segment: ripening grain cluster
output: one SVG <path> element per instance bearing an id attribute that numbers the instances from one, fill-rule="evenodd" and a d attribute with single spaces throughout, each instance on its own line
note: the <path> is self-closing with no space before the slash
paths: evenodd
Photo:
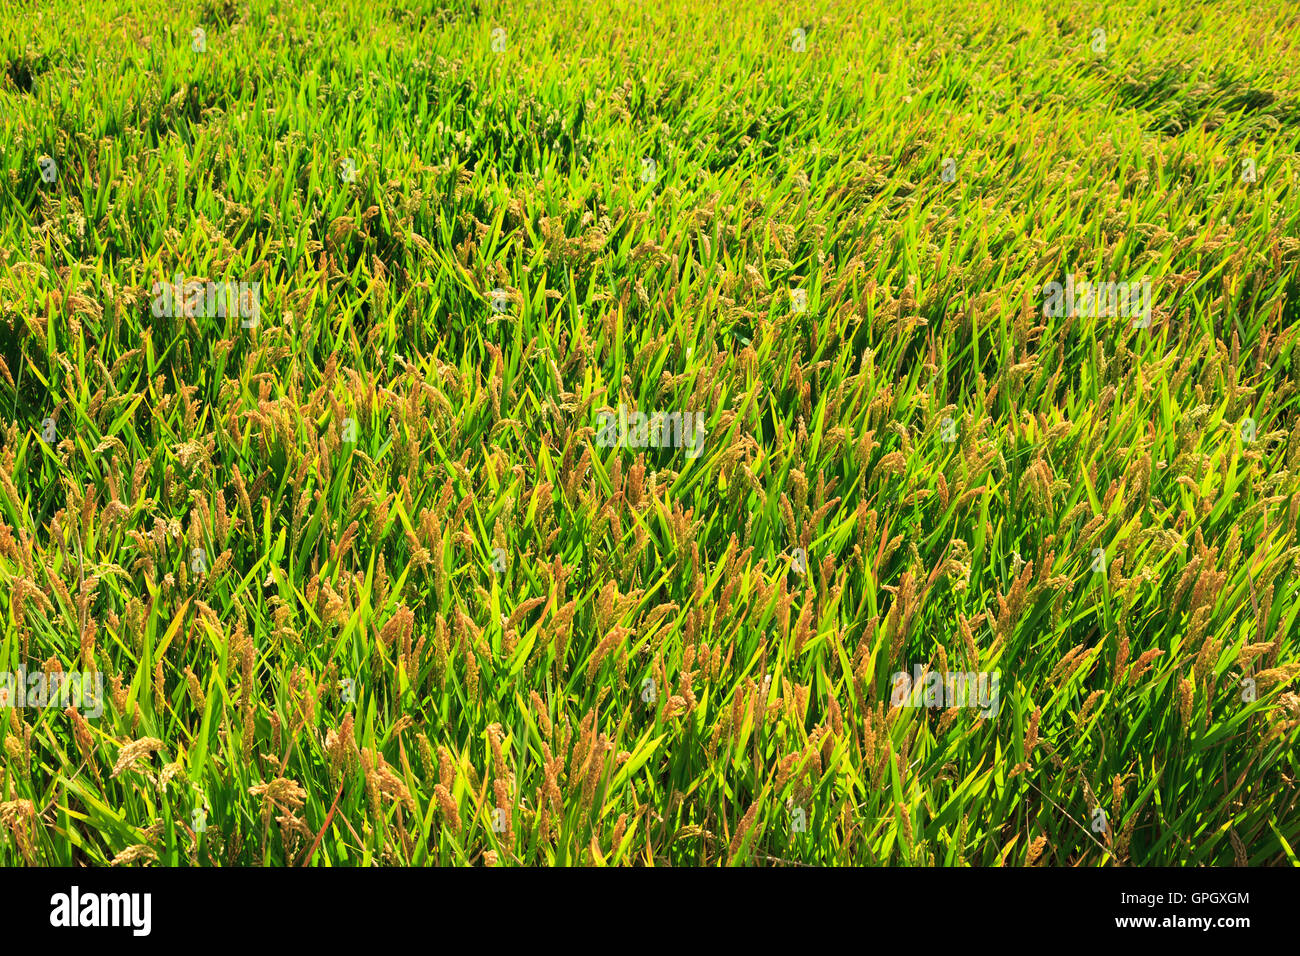
<path id="1" fill-rule="evenodd" d="M 0 9 L 0 865 L 1300 865 L 1300 430 L 1297 341 L 1300 318 L 1300 13 L 1292 2 L 994 1 L 629 2 L 48 0 Z"/>

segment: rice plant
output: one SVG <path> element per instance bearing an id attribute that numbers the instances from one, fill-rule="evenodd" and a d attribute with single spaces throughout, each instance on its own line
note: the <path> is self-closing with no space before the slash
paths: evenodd
<path id="1" fill-rule="evenodd" d="M 1300 315 L 1300 83 L 1293 62 L 1300 17 L 1293 3 L 910 1 L 608 4 L 471 0 L 44 1 L 0 8 L 0 864 L 29 866 L 720 865 L 1300 865 L 1299 430 L 1296 345 Z"/>

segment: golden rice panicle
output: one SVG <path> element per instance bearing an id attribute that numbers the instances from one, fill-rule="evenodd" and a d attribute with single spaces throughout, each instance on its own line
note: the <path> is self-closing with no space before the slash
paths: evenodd
<path id="1" fill-rule="evenodd" d="M 1094 690 L 1089 695 L 1080 709 L 1075 725 L 1076 733 L 1081 732 L 1089 717 L 1096 703 L 1104 692 L 1100 690 Z"/>
<path id="2" fill-rule="evenodd" d="M 1111 684 L 1118 684 L 1122 678 L 1128 665 L 1130 650 L 1129 639 L 1122 620 L 1119 625 L 1120 635 L 1114 666 L 1112 671 Z"/>
<path id="3" fill-rule="evenodd" d="M 163 672 L 163 662 L 161 659 L 155 664 L 153 686 L 153 696 L 155 715 L 160 716 L 164 713 L 166 700 L 164 691 L 165 687 Z"/>
<path id="4" fill-rule="evenodd" d="M 24 861 L 30 865 L 35 864 L 35 854 L 34 850 L 36 819 L 35 809 L 32 801 L 23 799 L 0 803 L 0 823 L 12 836 Z"/>
<path id="5" fill-rule="evenodd" d="M 382 753 L 376 749 L 365 752 L 371 761 L 367 773 L 367 787 L 373 784 L 379 793 L 387 796 L 394 802 L 403 805 L 411 813 L 417 813 L 416 803 L 406 784 L 386 761 Z"/>
<path id="6" fill-rule="evenodd" d="M 335 781 L 350 769 L 351 755 L 350 750 L 344 741 L 342 733 L 338 729 L 332 728 L 326 731 L 324 746 L 329 767 L 331 781 Z"/>
<path id="7" fill-rule="evenodd" d="M 454 786 L 456 775 L 456 763 L 451 753 L 446 746 L 439 745 L 438 749 L 439 769 L 439 782 L 450 791 Z"/>
<path id="8" fill-rule="evenodd" d="M 432 781 L 437 779 L 434 756 L 430 742 L 424 732 L 416 733 L 417 742 L 422 769 L 426 779 Z"/>
<path id="9" fill-rule="evenodd" d="M 1279 685 L 1286 685 L 1300 673 L 1300 662 L 1298 662 L 1262 671 L 1255 675 L 1255 680 L 1260 691 L 1268 691 Z"/>
<path id="10" fill-rule="evenodd" d="M 1047 836 L 1041 835 L 1032 842 L 1027 851 L 1025 865 L 1028 866 L 1036 866 L 1044 851 L 1047 846 Z"/>
<path id="11" fill-rule="evenodd" d="M 449 827 L 454 834 L 459 834 L 461 829 L 461 823 L 458 806 L 449 789 L 443 783 L 439 783 L 434 786 L 434 793 L 444 825 Z"/>
<path id="12" fill-rule="evenodd" d="M 914 843 L 914 838 L 913 825 L 910 812 L 906 806 L 901 802 L 896 804 L 896 811 L 905 846 L 910 849 Z"/>
<path id="13" fill-rule="evenodd" d="M 157 861 L 157 852 L 146 844 L 138 844 L 128 847 L 114 856 L 110 863 L 111 867 L 123 866 L 142 861 Z"/>
<path id="14" fill-rule="evenodd" d="M 1024 740 L 1024 752 L 1027 759 L 1034 750 L 1035 750 L 1039 742 L 1039 724 L 1042 714 L 1042 707 L 1037 707 L 1031 716 Z"/>
<path id="15" fill-rule="evenodd" d="M 1194 698 L 1194 678 L 1190 675 L 1178 682 L 1178 699 L 1177 703 L 1181 723 L 1185 728 L 1189 726 L 1192 714 Z"/>
<path id="16" fill-rule="evenodd" d="M 1135 686 L 1140 677 L 1150 669 L 1155 658 L 1164 654 L 1164 650 L 1152 649 L 1142 653 L 1130 668 L 1127 682 L 1130 687 Z"/>
<path id="17" fill-rule="evenodd" d="M 620 814 L 614 826 L 611 839 L 610 850 L 611 854 L 617 852 L 622 843 L 626 831 L 626 827 L 629 815 L 625 812 Z"/>
<path id="18" fill-rule="evenodd" d="M 730 842 L 727 860 L 727 865 L 734 864 L 745 843 L 746 838 L 753 827 L 760 805 L 760 801 L 756 799 L 750 806 L 742 818 Z"/>
<path id="19" fill-rule="evenodd" d="M 206 707 L 206 698 L 201 685 L 197 677 L 189 667 L 186 667 L 184 673 L 188 688 L 189 694 L 195 710 L 200 714 L 204 714 Z"/>
<path id="20" fill-rule="evenodd" d="M 530 689 L 530 698 L 538 724 L 538 728 L 543 738 L 550 739 L 552 732 L 552 727 L 550 719 L 545 703 L 536 691 Z"/>
<path id="21" fill-rule="evenodd" d="M 117 762 L 110 775 L 110 779 L 115 779 L 128 770 L 133 769 L 140 760 L 146 759 L 153 753 L 163 748 L 164 744 L 160 739 L 149 737 L 126 743 L 120 750 Z"/>

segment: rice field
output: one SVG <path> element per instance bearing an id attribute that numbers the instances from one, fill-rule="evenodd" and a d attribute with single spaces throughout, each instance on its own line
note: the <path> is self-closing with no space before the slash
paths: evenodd
<path id="1" fill-rule="evenodd" d="M 1300 12 L 1290 0 L 950 1 L 640 3 L 51 0 L 0 7 L 0 865 L 21 866 L 1300 866 L 1300 425 L 1296 346 L 1300 319 Z"/>

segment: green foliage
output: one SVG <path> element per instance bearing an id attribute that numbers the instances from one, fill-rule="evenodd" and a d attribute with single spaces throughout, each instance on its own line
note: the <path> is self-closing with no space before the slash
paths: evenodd
<path id="1" fill-rule="evenodd" d="M 59 1 L 0 11 L 0 670 L 103 672 L 105 707 L 0 709 L 0 863 L 220 865 L 525 864 L 1252 865 L 1300 863 L 1297 533 L 1300 487 L 1295 348 L 1300 307 L 1296 14 L 1289 3 L 990 3 L 619 5 L 332 0 L 328 3 Z M 1070 276 L 1152 284 L 1151 326 L 1120 316 L 1044 315 L 1044 285 Z M 893 674 L 919 668 L 1000 675 L 997 711 L 892 706 Z M 598 416 L 620 409 L 702 414 L 707 436 L 698 458 L 677 447 L 604 447 Z M 155 282 L 259 283 L 259 317 L 154 314 Z"/>

